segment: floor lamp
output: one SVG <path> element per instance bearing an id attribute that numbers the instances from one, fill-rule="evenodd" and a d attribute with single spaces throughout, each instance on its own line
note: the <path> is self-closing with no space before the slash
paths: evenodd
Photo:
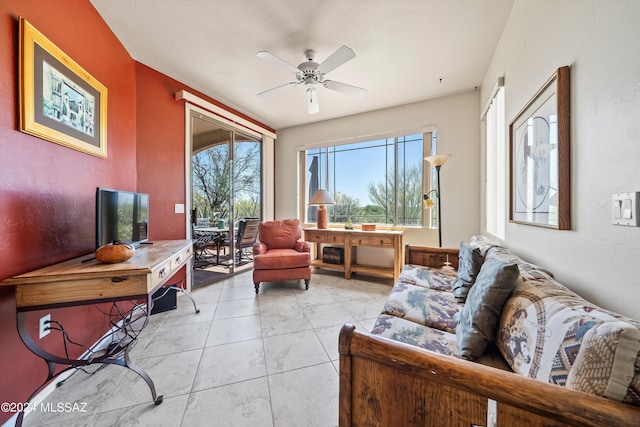
<path id="1" fill-rule="evenodd" d="M 423 195 L 423 201 L 425 208 L 431 208 L 434 206 L 434 202 L 430 197 L 431 193 L 435 193 L 437 199 L 438 213 L 438 235 L 439 247 L 442 247 L 442 232 L 441 209 L 440 173 L 440 169 L 442 165 L 444 165 L 450 156 L 449 154 L 440 154 L 423 158 L 436 168 L 437 182 L 437 190 L 432 190 Z"/>

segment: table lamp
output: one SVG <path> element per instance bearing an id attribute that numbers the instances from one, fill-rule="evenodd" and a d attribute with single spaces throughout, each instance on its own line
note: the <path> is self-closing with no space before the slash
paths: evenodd
<path id="1" fill-rule="evenodd" d="M 328 191 L 323 189 L 317 190 L 308 204 L 312 206 L 314 205 L 319 206 L 317 212 L 317 229 L 324 229 L 328 228 L 327 221 L 327 211 L 325 205 L 331 205 L 336 204 Z"/>

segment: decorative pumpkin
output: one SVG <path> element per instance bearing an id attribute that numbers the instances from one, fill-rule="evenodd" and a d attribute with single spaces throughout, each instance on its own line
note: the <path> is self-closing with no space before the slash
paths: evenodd
<path id="1" fill-rule="evenodd" d="M 117 263 L 130 259 L 135 254 L 135 248 L 131 245 L 122 243 L 115 239 L 111 244 L 107 244 L 100 247 L 96 250 L 96 259 L 101 262 L 110 264 Z"/>

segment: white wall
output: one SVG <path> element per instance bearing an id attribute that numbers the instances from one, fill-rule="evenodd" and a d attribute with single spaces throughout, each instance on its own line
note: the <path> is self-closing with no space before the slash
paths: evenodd
<path id="1" fill-rule="evenodd" d="M 640 191 L 640 33 L 637 26 L 640 21 L 640 2 L 635 0 L 567 1 L 516 1 L 482 85 L 481 104 L 486 102 L 490 91 L 499 76 L 505 76 L 506 114 L 507 125 L 553 72 L 560 66 L 571 65 L 571 153 L 572 231 L 558 231 L 517 224 L 507 224 L 505 243 L 526 259 L 548 267 L 562 283 L 597 304 L 640 320 L 640 228 L 630 228 L 611 225 L 611 194 L 621 192 Z"/>
<path id="2" fill-rule="evenodd" d="M 441 169 L 442 212 L 443 218 L 443 247 L 458 247 L 460 240 L 466 240 L 480 232 L 480 184 L 479 180 L 480 130 L 479 91 L 471 91 L 462 94 L 426 101 L 295 127 L 277 130 L 278 138 L 276 142 L 276 219 L 298 217 L 297 170 L 296 147 L 307 144 L 382 133 L 399 130 L 413 130 L 429 126 L 437 126 L 438 138 L 438 152 L 453 155 Z M 404 234 L 404 243 L 438 246 L 437 230 L 409 229 Z"/>

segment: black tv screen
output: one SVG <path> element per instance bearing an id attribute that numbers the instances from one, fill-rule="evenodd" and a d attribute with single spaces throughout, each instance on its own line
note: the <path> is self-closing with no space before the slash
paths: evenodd
<path id="1" fill-rule="evenodd" d="M 96 198 L 96 248 L 117 240 L 123 243 L 129 243 L 136 247 L 148 239 L 148 212 L 149 198 L 147 194 L 112 189 L 98 188 Z"/>

